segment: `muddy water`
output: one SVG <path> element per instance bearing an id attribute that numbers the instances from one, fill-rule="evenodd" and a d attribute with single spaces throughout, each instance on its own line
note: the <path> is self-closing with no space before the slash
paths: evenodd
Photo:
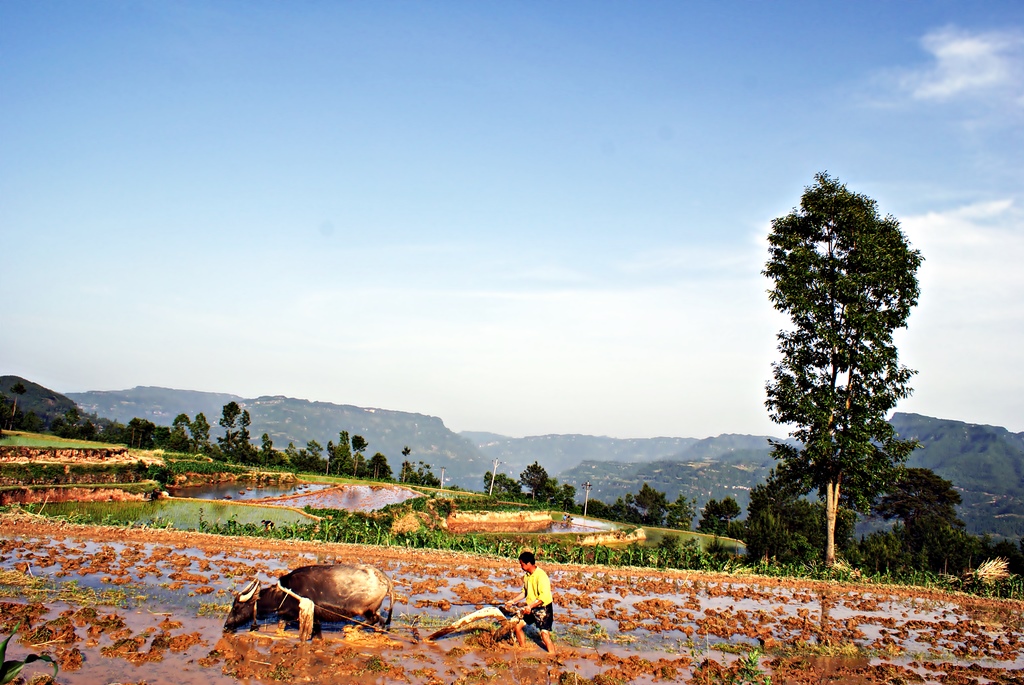
<path id="1" fill-rule="evenodd" d="M 139 683 L 402 682 L 427 685 L 500 679 L 515 683 L 554 683 L 564 676 L 616 678 L 626 682 L 715 682 L 710 670 L 736 668 L 737 658 L 718 647 L 764 645 L 767 654 L 759 664 L 778 683 L 845 682 L 1018 682 L 1018 669 L 1024 668 L 1024 605 L 888 589 L 635 570 L 545 564 L 555 585 L 557 659 L 550 659 L 535 642 L 523 650 L 492 639 L 493 620 L 428 644 L 416 639 L 486 604 L 501 602 L 519 590 L 519 567 L 510 560 L 351 545 L 318 545 L 213 537 L 200 534 L 76 527 L 0 519 L 0 572 L 100 589 L 123 589 L 129 598 L 124 608 L 96 607 L 96 617 L 67 597 L 44 604 L 18 591 L 0 603 L 0 628 L 10 632 L 21 612 L 34 611 L 38 615 L 20 629 L 21 638 L 46 626 L 73 626 L 54 635 L 34 632 L 29 642 L 12 641 L 9 657 L 44 650 L 63 662 L 60 683 Z M 304 645 L 296 640 L 296 627 L 263 620 L 256 631 L 222 637 L 223 612 L 234 592 L 255 575 L 268 582 L 289 569 L 305 564 L 358 561 L 377 564 L 396 581 L 400 597 L 390 635 L 341 624 L 325 624 L 322 637 Z M 850 657 L 788 654 L 788 647 L 826 643 L 861 649 Z"/>
<path id="2" fill-rule="evenodd" d="M 312 492 L 261 500 L 261 504 L 273 505 L 277 504 L 300 508 L 305 507 L 339 509 L 350 511 L 368 512 L 380 509 L 387 505 L 400 503 L 424 495 L 406 488 L 390 486 L 340 485 Z"/>

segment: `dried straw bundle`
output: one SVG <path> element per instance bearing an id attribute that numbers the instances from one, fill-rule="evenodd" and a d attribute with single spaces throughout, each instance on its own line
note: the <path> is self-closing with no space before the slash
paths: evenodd
<path id="1" fill-rule="evenodd" d="M 1006 579 L 1010 575 L 1008 569 L 1008 560 L 1002 558 L 988 559 L 972 572 L 975 579 L 985 583 L 994 583 Z"/>

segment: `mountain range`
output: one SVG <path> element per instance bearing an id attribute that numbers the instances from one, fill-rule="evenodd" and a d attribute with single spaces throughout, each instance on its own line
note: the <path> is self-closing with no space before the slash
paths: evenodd
<path id="1" fill-rule="evenodd" d="M 138 386 L 129 390 L 68 393 L 64 401 L 73 401 L 84 412 L 124 422 L 138 416 L 168 426 L 178 414 L 204 413 L 216 432 L 223 405 L 233 400 L 249 411 L 252 419 L 251 433 L 255 442 L 265 431 L 280 450 L 290 442 L 301 447 L 310 439 L 325 445 L 343 430 L 362 436 L 369 442 L 368 453 L 383 452 L 394 468 L 401 463 L 403 447 L 411 447 L 410 460 L 428 462 L 436 475 L 445 472 L 445 482 L 476 490 L 483 488 L 485 475 L 494 468 L 514 478 L 535 460 L 561 482 L 575 485 L 582 500 L 584 483 L 591 483 L 590 496 L 608 502 L 637 491 L 645 482 L 674 500 L 678 495 L 696 498 L 698 510 L 711 498 L 734 497 L 745 511 L 751 488 L 762 482 L 774 464 L 770 454 L 769 436 L 727 434 L 703 439 L 674 437 L 627 439 L 582 435 L 550 435 L 515 438 L 484 432 L 453 433 L 440 418 L 419 414 L 274 396 L 243 398 L 235 395 Z M 1024 433 L 1013 433 L 1004 428 L 896 412 L 890 420 L 901 437 L 916 439 L 922 446 L 909 458 L 907 466 L 929 468 L 953 483 L 964 499 L 959 511 L 970 532 L 1018 539 L 1024 534 Z M 29 389 L 21 401 L 28 411 L 32 394 L 46 395 L 48 406 L 61 406 L 63 396 L 14 376 L 0 377 L 2 391 L 20 379 Z"/>

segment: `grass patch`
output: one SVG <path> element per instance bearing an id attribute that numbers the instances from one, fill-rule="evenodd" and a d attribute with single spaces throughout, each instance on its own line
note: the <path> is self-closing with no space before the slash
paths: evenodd
<path id="1" fill-rule="evenodd" d="M 45 434 L 33 433 L 18 431 L 5 431 L 0 440 L 0 447 L 9 446 L 16 446 L 50 448 L 88 448 L 99 449 L 122 448 L 126 445 L 63 438 Z"/>
<path id="2" fill-rule="evenodd" d="M 702 550 L 706 550 L 715 544 L 716 539 L 723 550 L 731 554 L 741 555 L 745 550 L 745 545 L 742 541 L 730 538 L 720 537 L 696 532 L 643 526 L 646 537 L 645 546 L 658 546 L 667 537 L 677 537 L 682 544 L 689 540 L 696 540 Z"/>
<path id="3" fill-rule="evenodd" d="M 239 525 L 261 525 L 264 520 L 274 521 L 275 526 L 312 523 L 313 519 L 295 510 L 279 507 L 270 507 L 204 500 L 162 500 L 152 501 L 100 502 L 65 502 L 42 505 L 26 505 L 25 509 L 32 513 L 39 513 L 48 517 L 63 518 L 74 523 L 129 526 L 134 525 L 158 528 L 173 528 L 181 530 L 201 530 L 200 523 L 226 525 L 233 521 Z"/>
<path id="4" fill-rule="evenodd" d="M 211 603 L 201 603 L 198 612 L 198 616 L 203 617 L 222 617 L 227 615 L 230 611 L 232 605 Z"/>
<path id="5" fill-rule="evenodd" d="M 127 605 L 130 598 L 141 599 L 139 595 L 130 596 L 126 590 L 121 588 L 98 591 L 93 588 L 79 586 L 79 581 L 57 582 L 12 570 L 0 571 L 0 596 L 24 598 L 32 602 L 47 603 L 57 601 L 83 606 L 111 606 L 123 608 Z"/>

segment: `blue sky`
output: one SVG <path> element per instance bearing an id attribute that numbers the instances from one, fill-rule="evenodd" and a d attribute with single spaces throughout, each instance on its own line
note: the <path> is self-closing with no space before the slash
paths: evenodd
<path id="1" fill-rule="evenodd" d="M 0 3 L 0 373 L 15 373 L 64 392 L 152 385 L 253 396 L 271 394 L 437 415 L 453 430 L 483 430 L 518 436 L 552 433 L 702 437 L 728 432 L 782 435 L 762 407 L 778 330 L 787 323 L 769 306 L 762 270 L 770 221 L 792 209 L 816 172 L 826 170 L 894 215 L 923 257 L 921 303 L 898 338 L 904 363 L 920 372 L 900 410 L 1024 430 L 1024 164 L 1024 4 L 1017 2 L 844 3 L 516 2 L 98 2 Z"/>

